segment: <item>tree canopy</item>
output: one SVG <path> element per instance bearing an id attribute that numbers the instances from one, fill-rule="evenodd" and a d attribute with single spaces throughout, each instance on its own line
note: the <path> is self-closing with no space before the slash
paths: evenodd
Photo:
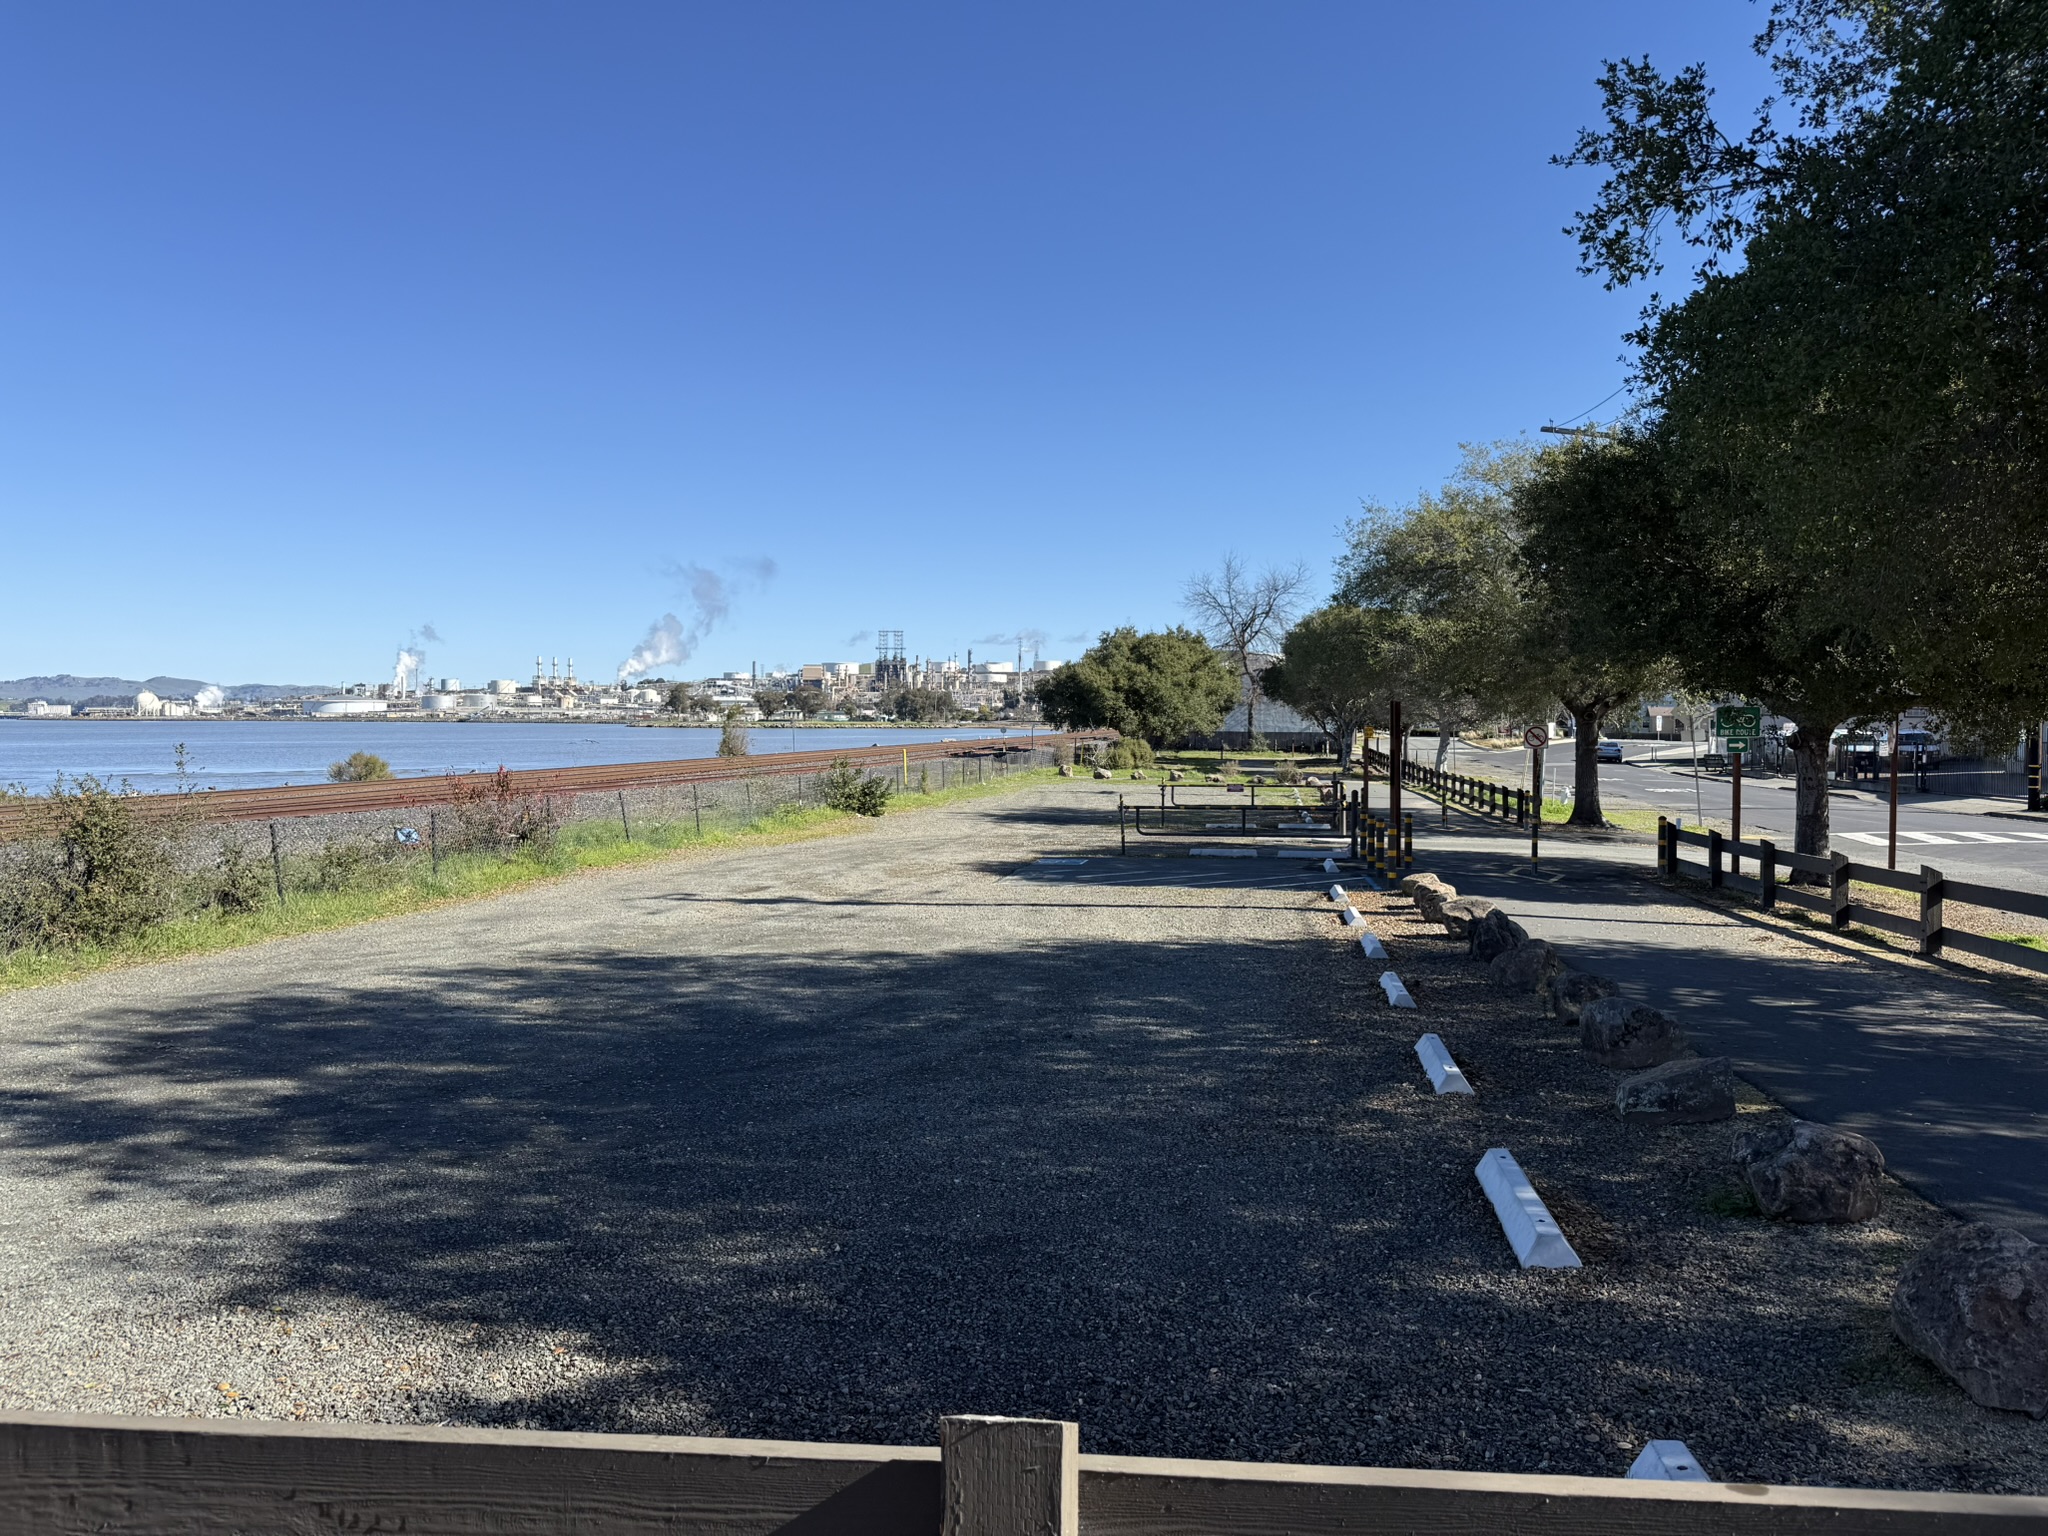
<path id="1" fill-rule="evenodd" d="M 1157 746 L 1178 744 L 1190 736 L 1215 730 L 1239 696 L 1239 684 L 1231 666 L 1201 635 L 1181 627 L 1141 634 L 1129 626 L 1106 632 L 1080 660 L 1058 669 L 1037 685 L 1037 698 L 1047 721 L 1066 729 L 1110 728 Z"/>

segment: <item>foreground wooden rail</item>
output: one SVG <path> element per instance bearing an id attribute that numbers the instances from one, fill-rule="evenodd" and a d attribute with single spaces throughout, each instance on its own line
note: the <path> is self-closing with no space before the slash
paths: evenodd
<path id="1" fill-rule="evenodd" d="M 745 758 L 705 758 L 512 771 L 507 774 L 513 793 L 528 796 L 600 793 L 677 784 L 819 773 L 841 758 L 870 769 L 908 762 L 927 763 L 941 758 L 999 756 L 1007 752 L 1059 747 L 1101 739 L 1111 732 L 1033 734 L 801 752 L 766 753 Z M 194 792 L 188 795 L 138 795 L 133 802 L 151 811 L 187 814 L 204 823 L 265 820 L 407 809 L 450 804 L 463 785 L 489 782 L 495 774 L 417 776 L 367 782 Z M 0 805 L 0 841 L 33 835 L 37 806 L 33 799 Z"/>
<path id="2" fill-rule="evenodd" d="M 2048 953 L 2026 945 L 1946 926 L 1946 901 L 2032 917 L 2048 917 L 2048 896 L 1945 878 L 1939 870 L 1923 864 L 1916 874 L 1853 862 L 1838 852 L 1826 858 L 1783 850 L 1768 840 L 1738 842 L 1717 831 L 1688 830 L 1660 816 L 1657 855 L 1659 872 L 1675 879 L 1683 872 L 1682 849 L 1689 846 L 1705 850 L 1705 875 L 1710 888 L 1733 888 L 1755 895 L 1766 910 L 1787 904 L 1827 915 L 1836 930 L 1859 924 L 1915 940 L 1921 954 L 1935 955 L 1949 949 L 2048 974 Z M 1873 884 L 1915 895 L 1920 899 L 1917 919 L 1853 900 L 1852 881 Z M 1801 886 L 1781 880 L 1781 872 L 1810 874 L 1825 883 Z M 1741 859 L 1755 860 L 1757 875 L 1738 873 Z"/>
<path id="3" fill-rule="evenodd" d="M 942 1420 L 939 1448 L 436 1428 L 254 1424 L 233 1421 L 18 1415 L 0 1419 L 0 1531 L 150 1536 L 401 1531 L 411 1536 L 538 1536 L 542 1533 L 854 1536 L 1195 1536 L 1289 1532 L 1299 1536 L 1472 1532 L 1496 1536 L 1679 1536 L 1683 1533 L 1888 1533 L 1935 1536 L 2048 1532 L 2048 1498 L 1158 1459 L 1078 1454 L 1077 1426 L 1054 1421 L 959 1417 Z"/>

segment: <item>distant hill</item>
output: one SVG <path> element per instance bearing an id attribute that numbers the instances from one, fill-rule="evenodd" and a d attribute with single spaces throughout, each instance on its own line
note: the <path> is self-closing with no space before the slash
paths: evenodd
<path id="1" fill-rule="evenodd" d="M 0 680 L 0 699 L 26 700 L 34 698 L 56 703 L 78 703 L 96 696 L 114 695 L 130 698 L 145 689 L 162 697 L 190 697 L 209 683 L 202 679 L 157 676 L 142 680 L 103 676 L 84 677 L 67 674 Z M 222 687 L 228 699 L 260 702 L 283 697 L 327 691 L 327 685 L 281 685 L 252 683 Z"/>

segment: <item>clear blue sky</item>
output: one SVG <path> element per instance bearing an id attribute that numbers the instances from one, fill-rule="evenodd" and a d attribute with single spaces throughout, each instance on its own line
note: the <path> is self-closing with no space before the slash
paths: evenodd
<path id="1" fill-rule="evenodd" d="M 1008 653 L 995 637 L 1042 630 L 1048 655 L 1073 656 L 1104 626 L 1178 622 L 1185 578 L 1224 552 L 1327 569 L 1361 497 L 1401 501 L 1452 468 L 1458 442 L 1512 436 L 1586 410 L 1621 383 L 1620 338 L 1640 301 L 1578 276 L 1562 227 L 1592 182 L 1545 164 L 1595 112 L 1599 60 L 1648 51 L 1667 66 L 1704 58 L 1743 104 L 1759 78 L 1745 47 L 1761 8 L 1736 0 L 1684 4 L 1060 3 L 132 3 L 8 1 L 0 20 L 0 519 L 5 519 L 0 677 L 52 671 L 297 682 L 388 676 L 393 648 L 430 623 L 429 674 L 522 676 L 538 650 L 608 675 L 664 611 L 691 622 L 689 566 L 719 575 L 731 605 L 682 673 L 872 655 L 862 632 L 899 627 L 916 654 Z"/>

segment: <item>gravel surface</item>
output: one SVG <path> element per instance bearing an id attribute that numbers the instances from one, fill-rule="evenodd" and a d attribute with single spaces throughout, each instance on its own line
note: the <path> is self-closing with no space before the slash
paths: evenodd
<path id="1" fill-rule="evenodd" d="M 1683 1437 L 1716 1476 L 1737 1480 L 2048 1491 L 2048 1440 L 2034 1422 L 1979 1410 L 1890 1339 L 1884 1308 L 1898 1263 L 1947 1218 L 1895 1186 L 1881 1221 L 1855 1230 L 1792 1229 L 1726 1215 L 1728 1125 L 1645 1132 L 1614 1120 L 1612 1082 L 1527 1000 L 1499 995 L 1397 900 L 1359 896 L 1422 1008 L 1397 1017 L 1301 863 L 1130 859 L 1030 868 L 1037 854 L 1114 852 L 1113 793 L 1089 781 L 895 818 L 842 839 L 611 870 L 469 906 L 0 998 L 0 1406 L 51 1410 L 464 1423 L 931 1444 L 940 1412 L 1075 1417 L 1088 1451 L 1616 1475 L 1647 1437 Z M 1580 1273 L 1518 1272 L 1471 1171 L 1489 1145 L 1512 1147 L 1589 1263 Z M 1474 1102 L 1432 1097 L 1411 1050 L 1419 1029 L 1439 1031 L 1479 1089 Z"/>

